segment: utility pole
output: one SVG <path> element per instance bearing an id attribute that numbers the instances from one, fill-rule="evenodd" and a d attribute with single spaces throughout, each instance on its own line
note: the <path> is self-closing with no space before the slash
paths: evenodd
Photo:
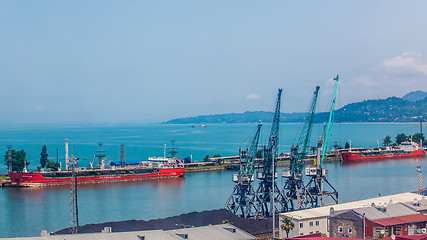
<path id="1" fill-rule="evenodd" d="M 273 186 L 272 191 L 272 197 L 271 195 L 272 201 L 271 200 L 272 207 L 271 205 L 272 213 L 272 219 L 273 235 L 273 239 L 275 239 L 275 201 L 275 189 Z M 276 164 L 272 164 L 272 171 L 274 175 L 273 176 L 275 175 L 275 170 L 274 165 Z M 273 177 L 272 180 L 272 185 L 275 186 L 275 177 Z M 274 151 L 272 151 L 272 159 L 274 160 L 275 158 Z"/>
<path id="2" fill-rule="evenodd" d="M 78 232 L 79 223 L 78 214 L 78 210 L 77 189 L 77 178 L 76 173 L 77 159 L 72 156 L 72 162 L 70 163 L 71 167 L 71 171 L 72 175 L 71 180 L 71 199 L 70 220 L 70 225 L 71 225 L 69 230 L 71 234 L 77 234 Z"/>
<path id="3" fill-rule="evenodd" d="M 66 166 L 65 167 L 67 172 L 69 169 L 69 164 L 68 149 L 69 151 L 68 146 L 68 139 L 65 139 L 65 162 Z"/>
<path id="4" fill-rule="evenodd" d="M 422 186 L 422 172 L 423 168 L 422 170 L 421 166 L 417 166 L 418 178 L 418 191 L 417 189 L 418 194 L 421 194 Z"/>

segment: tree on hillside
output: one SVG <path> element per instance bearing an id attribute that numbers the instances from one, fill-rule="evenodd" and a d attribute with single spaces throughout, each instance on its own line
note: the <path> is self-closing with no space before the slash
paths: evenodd
<path id="1" fill-rule="evenodd" d="M 41 168 L 45 168 L 48 160 L 47 147 L 46 145 L 43 145 L 40 159 Z"/>
<path id="2" fill-rule="evenodd" d="M 12 171 L 15 172 L 22 172 L 26 166 L 27 166 L 31 163 L 27 161 L 26 160 L 26 152 L 23 150 L 17 151 L 13 149 L 12 150 L 12 160 L 13 158 L 12 167 Z M 5 157 L 6 165 L 8 165 L 7 158 L 8 160 L 8 156 L 6 151 Z"/>
<path id="3" fill-rule="evenodd" d="M 392 142 L 391 138 L 388 134 L 383 140 L 383 145 L 386 146 L 390 145 Z"/>
<path id="4" fill-rule="evenodd" d="M 281 221 L 282 224 L 280 226 L 281 229 L 285 231 L 287 235 L 286 238 L 288 238 L 288 235 L 291 229 L 292 230 L 295 226 L 295 225 L 291 218 L 287 216 L 285 216 Z"/>
<path id="5" fill-rule="evenodd" d="M 401 134 L 397 134 L 397 136 L 395 138 L 397 144 L 401 144 L 403 142 L 408 140 L 408 136 L 407 136 L 403 133 L 399 133 Z"/>
<path id="6" fill-rule="evenodd" d="M 209 161 L 210 156 L 208 155 L 206 155 L 203 160 L 205 162 Z"/>

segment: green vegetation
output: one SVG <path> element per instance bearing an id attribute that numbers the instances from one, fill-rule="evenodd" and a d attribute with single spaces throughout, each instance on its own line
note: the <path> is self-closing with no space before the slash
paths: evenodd
<path id="1" fill-rule="evenodd" d="M 59 167 L 59 164 L 56 162 L 51 160 L 47 160 L 47 164 L 46 168 L 47 168 L 53 171 L 57 171 Z"/>
<path id="2" fill-rule="evenodd" d="M 401 134 L 397 134 L 395 138 L 395 142 L 398 144 L 402 144 L 400 143 L 404 142 L 408 140 L 408 136 L 407 136 L 403 133 L 399 133 Z"/>
<path id="3" fill-rule="evenodd" d="M 349 142 L 346 142 L 345 145 L 345 149 L 349 149 L 350 147 L 350 146 Z M 316 150 L 316 147 L 310 147 L 312 148 L 311 150 L 313 151 L 313 155 Z M 314 151 L 313 149 L 314 148 Z"/>
<path id="4" fill-rule="evenodd" d="M 291 218 L 287 216 L 285 216 L 281 221 L 282 224 L 280 226 L 281 229 L 285 231 L 287 235 L 286 238 L 288 238 L 288 235 L 291 229 L 292 230 L 295 226 L 295 225 Z"/>
<path id="5" fill-rule="evenodd" d="M 43 145 L 40 159 L 41 168 L 45 168 L 47 163 L 48 157 L 47 150 L 47 146 L 45 145 Z"/>
<path id="6" fill-rule="evenodd" d="M 383 140 L 383 145 L 386 146 L 390 145 L 392 142 L 391 138 L 388 134 Z"/>
<path id="7" fill-rule="evenodd" d="M 222 156 L 220 154 L 216 154 L 211 157 L 213 158 L 218 158 Z"/>
<path id="8" fill-rule="evenodd" d="M 23 150 L 17 151 L 13 149 L 12 150 L 12 160 L 13 158 L 12 167 L 12 171 L 18 172 L 22 172 L 24 170 L 24 166 L 27 166 L 31 163 L 27 161 L 26 160 L 26 152 Z M 7 163 L 8 156 L 6 151 L 5 158 L 5 165 L 9 166 L 8 165 L 8 161 Z"/>
<path id="9" fill-rule="evenodd" d="M 362 102 L 349 104 L 336 111 L 336 115 L 335 120 L 338 122 L 418 122 L 423 119 L 427 119 L 426 111 L 427 107 L 427 97 L 426 99 L 413 102 L 405 100 L 401 98 L 393 97 L 389 97 L 391 98 L 376 100 L 366 100 Z"/>
<path id="10" fill-rule="evenodd" d="M 415 133 L 417 134 L 411 135 L 408 137 L 413 139 L 412 140 L 412 141 L 418 143 L 422 142 L 421 141 L 421 140 L 423 141 L 423 145 L 426 145 L 427 143 L 426 139 L 424 138 L 424 134 L 420 133 Z"/>
<path id="11" fill-rule="evenodd" d="M 370 100 L 349 104 L 337 110 L 335 114 L 335 122 L 418 122 L 421 120 L 427 121 L 427 114 L 425 110 L 427 107 L 427 98 L 415 101 L 409 101 L 402 98 L 392 97 L 386 99 Z M 218 115 L 208 115 L 184 118 L 170 120 L 165 122 L 168 124 L 194 124 L 207 123 L 211 124 L 228 123 L 255 123 L 260 121 L 265 122 L 271 122 L 274 112 L 256 111 L 251 112 L 222 114 Z M 281 122 L 304 122 L 305 113 L 281 113 Z M 313 121 L 319 123 L 327 121 L 329 113 L 317 113 Z"/>
<path id="12" fill-rule="evenodd" d="M 209 161 L 210 156 L 208 155 L 206 155 L 203 160 L 205 162 Z"/>
<path id="13" fill-rule="evenodd" d="M 395 140 L 395 145 L 400 144 L 403 142 L 412 140 L 413 142 L 418 143 L 423 142 L 423 145 L 427 145 L 427 141 L 424 137 L 424 134 L 421 133 L 417 133 L 412 135 L 407 135 L 404 133 L 400 133 L 396 135 Z M 389 145 L 392 144 L 391 138 L 388 134 L 383 140 L 384 147 Z"/>

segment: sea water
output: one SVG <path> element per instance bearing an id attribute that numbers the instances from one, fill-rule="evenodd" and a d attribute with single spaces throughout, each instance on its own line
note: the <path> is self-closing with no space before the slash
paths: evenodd
<path id="1" fill-rule="evenodd" d="M 40 153 L 43 145 L 47 145 L 49 158 L 56 161 L 57 148 L 59 161 L 64 162 L 65 155 L 64 144 L 65 137 L 69 139 L 70 153 L 79 158 L 79 166 L 88 166 L 98 148 L 98 142 L 102 142 L 108 161 L 119 161 L 120 145 L 125 145 L 127 161 L 143 160 L 153 156 L 163 156 L 165 143 L 169 152 L 172 140 L 176 140 L 175 144 L 180 158 L 193 156 L 193 161 L 202 161 L 206 155 L 236 156 L 240 146 L 245 148 L 256 128 L 256 124 L 227 124 L 209 125 L 203 128 L 194 128 L 190 125 L 169 125 L 157 124 L 135 125 L 110 125 L 24 126 L 0 126 L 0 146 L 6 154 L 8 144 L 17 150 L 24 149 L 27 153 L 27 160 L 30 161 L 29 170 L 34 170 L 39 164 Z M 223 171 L 186 173 L 185 178 L 150 180 L 141 182 L 80 185 L 78 192 L 80 225 L 103 222 L 135 219 L 146 220 L 167 217 L 190 212 L 222 208 L 233 189 L 232 175 L 234 171 Z M 0 188 L 0 237 L 37 236 L 42 229 L 52 232 L 68 227 L 70 216 L 70 188 L 66 186 L 43 188 Z M 338 162 L 324 163 L 329 171 L 328 181 L 339 191 L 340 202 L 410 191 L 417 189 L 417 165 L 426 168 L 424 159 L 402 159 L 347 165 Z M 401 124 L 335 124 L 330 145 L 336 143 L 342 146 L 351 139 L 352 147 L 376 147 L 387 134 L 393 137 L 398 133 L 412 134 L 420 131 L 415 123 Z M 288 152 L 301 128 L 300 124 L 280 124 L 279 152 Z M 321 124 L 314 126 L 311 146 L 315 144 L 324 131 Z M 270 129 L 270 123 L 263 126 L 260 144 L 266 144 Z M 7 166 L 3 164 L 0 168 L 1 173 L 7 173 Z M 285 180 L 278 178 L 278 187 L 283 187 Z"/>

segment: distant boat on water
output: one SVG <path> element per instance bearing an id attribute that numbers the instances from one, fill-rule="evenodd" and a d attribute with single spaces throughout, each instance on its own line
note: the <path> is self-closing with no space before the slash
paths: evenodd
<path id="1" fill-rule="evenodd" d="M 193 128 L 201 128 L 206 127 L 206 124 L 203 124 L 199 125 L 192 125 Z"/>

